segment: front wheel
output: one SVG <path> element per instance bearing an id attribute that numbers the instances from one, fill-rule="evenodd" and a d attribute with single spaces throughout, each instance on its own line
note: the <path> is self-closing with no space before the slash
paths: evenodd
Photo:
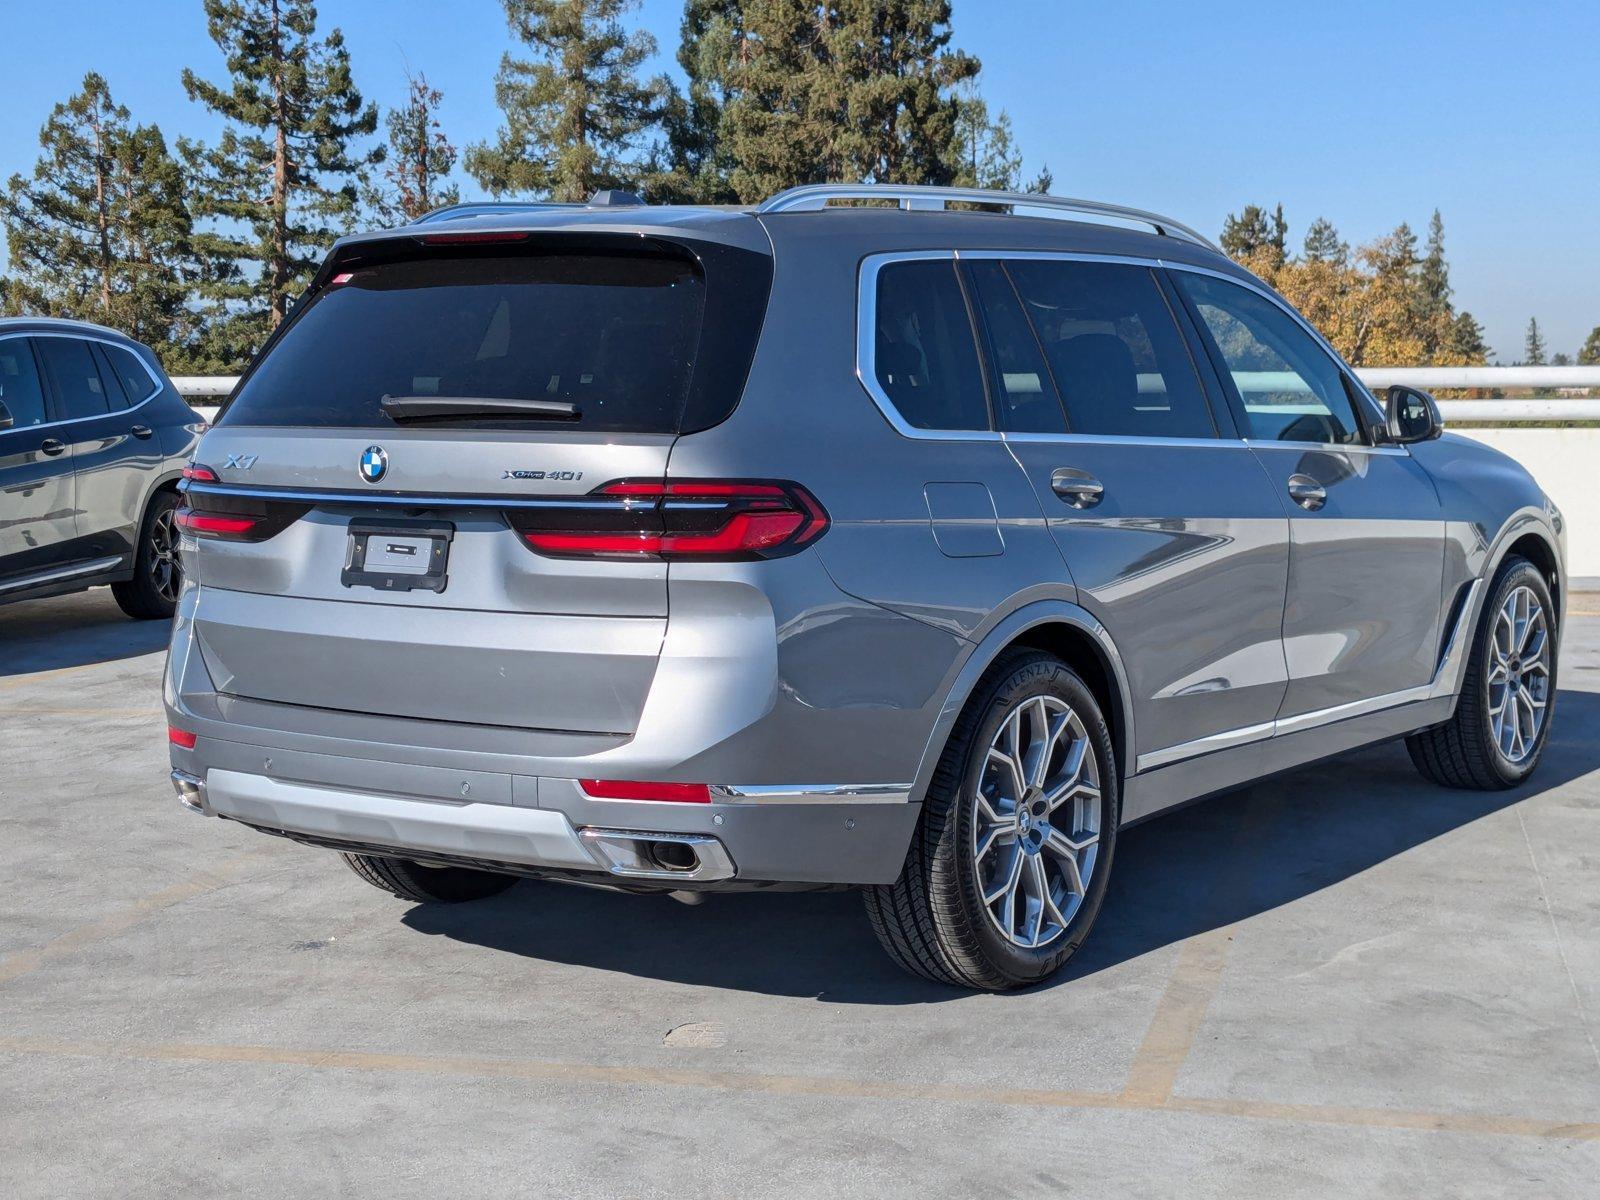
<path id="1" fill-rule="evenodd" d="M 1042 651 L 1023 650 L 1007 655 L 986 675 L 957 721 L 933 779 L 900 879 L 865 891 L 868 914 L 883 947 L 904 969 L 939 982 L 994 992 L 1036 983 L 1056 972 L 1084 941 L 1103 901 L 1120 817 L 1118 779 L 1109 730 L 1097 701 L 1079 677 L 1060 660 Z"/>
<path id="2" fill-rule="evenodd" d="M 1407 737 L 1407 748 L 1416 767 L 1427 779 L 1444 786 L 1470 790 L 1499 790 L 1517 786 L 1533 772 L 1546 747 L 1556 694 L 1558 635 L 1554 605 L 1545 579 L 1533 564 L 1519 556 L 1508 558 L 1496 576 L 1476 629 L 1455 713 L 1447 723 Z"/>

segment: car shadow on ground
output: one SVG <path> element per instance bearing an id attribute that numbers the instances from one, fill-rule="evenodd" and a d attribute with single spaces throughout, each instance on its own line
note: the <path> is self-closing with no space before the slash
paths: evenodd
<path id="1" fill-rule="evenodd" d="M 1415 846 L 1600 768 L 1600 743 L 1590 734 L 1600 720 L 1600 693 L 1561 690 L 1551 744 L 1533 780 L 1512 792 L 1480 793 L 1442 789 L 1420 779 L 1400 742 L 1356 751 L 1172 813 L 1124 831 L 1115 853 L 1115 869 L 1098 925 L 1066 970 L 1046 987 L 1060 987 L 1208 930 L 1243 920 L 1338 883 Z M 632 896 L 554 884 L 526 883 L 493 900 L 458 906 L 417 906 L 405 914 L 404 923 L 416 930 L 522 956 L 689 984 L 861 1004 L 905 1004 L 947 1001 L 965 994 L 902 974 L 883 954 L 870 931 L 859 897 L 849 893 L 715 895 L 692 907 L 665 897 Z"/>
<path id="2" fill-rule="evenodd" d="M 0 608 L 0 678 L 36 673 L 126 659 L 163 651 L 170 637 L 170 621 L 130 620 L 117 606 L 109 588 L 97 588 L 77 595 L 22 602 Z"/>

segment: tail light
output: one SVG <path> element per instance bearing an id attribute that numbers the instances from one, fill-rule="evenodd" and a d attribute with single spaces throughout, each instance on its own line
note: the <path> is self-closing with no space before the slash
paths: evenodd
<path id="1" fill-rule="evenodd" d="M 614 505 L 512 511 L 507 517 L 532 549 L 550 556 L 682 561 L 734 561 L 782 557 L 812 543 L 826 531 L 830 519 L 821 505 L 803 486 L 790 482 L 721 480 L 623 480 L 605 484 L 591 495 L 616 500 Z"/>
<path id="2" fill-rule="evenodd" d="M 191 476 L 183 504 L 174 513 L 174 522 L 181 531 L 198 537 L 245 542 L 261 542 L 273 537 L 309 511 L 311 505 L 305 502 L 270 500 L 253 497 L 228 495 L 226 488 L 206 486 L 207 482 L 202 475 Z"/>
<path id="3" fill-rule="evenodd" d="M 239 516 L 199 511 L 183 506 L 174 513 L 174 521 L 180 529 L 195 534 L 205 536 L 246 538 L 260 523 L 260 519 L 252 516 Z"/>

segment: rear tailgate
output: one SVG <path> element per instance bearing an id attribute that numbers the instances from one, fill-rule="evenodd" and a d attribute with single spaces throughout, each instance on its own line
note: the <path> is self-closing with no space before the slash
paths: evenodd
<path id="1" fill-rule="evenodd" d="M 666 563 L 644 556 L 554 557 L 535 552 L 514 526 L 531 518 L 576 527 L 612 520 L 636 501 L 593 494 L 611 480 L 662 480 L 679 430 L 732 409 L 748 362 L 748 349 L 732 390 L 727 370 L 701 370 L 702 327 L 723 308 L 704 257 L 670 245 L 641 249 L 635 237 L 628 253 L 543 239 L 527 247 L 482 246 L 402 252 L 334 275 L 267 350 L 204 441 L 196 459 L 216 477 L 190 483 L 190 509 L 258 523 L 245 534 L 197 535 L 188 549 L 192 576 L 203 588 L 194 623 L 205 663 L 219 691 L 252 699 L 454 722 L 621 734 L 634 731 L 653 677 L 667 621 Z M 484 399 L 485 415 L 396 421 L 384 396 Z M 494 411 L 493 401 L 522 397 L 573 411 L 529 418 Z M 765 259 L 740 251 L 739 270 L 770 278 Z M 751 349 L 761 313 L 747 330 Z"/>

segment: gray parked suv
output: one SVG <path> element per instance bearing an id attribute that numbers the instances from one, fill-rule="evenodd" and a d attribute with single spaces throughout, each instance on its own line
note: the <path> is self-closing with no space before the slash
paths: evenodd
<path id="1" fill-rule="evenodd" d="M 1362 745 L 1405 735 L 1422 774 L 1455 788 L 1509 788 L 1534 770 L 1550 732 L 1564 578 L 1562 517 L 1519 465 L 1441 428 L 1431 399 L 1399 388 L 1380 406 L 1327 344 L 1275 294 L 1184 226 L 1149 213 L 1078 201 L 926 188 L 817 186 L 791 190 L 750 211 L 643 207 L 613 193 L 583 207 L 473 205 L 340 242 L 203 440 L 179 517 L 188 562 L 166 682 L 174 784 L 188 807 L 342 853 L 363 878 L 410 901 L 473 900 L 528 876 L 653 891 L 859 886 L 883 946 L 906 969 L 955 985 L 999 990 L 1045 979 L 1080 946 L 1101 904 L 1120 828 L 1176 805 Z"/>
<path id="2" fill-rule="evenodd" d="M 50 596 L 109 583 L 122 610 L 136 618 L 169 619 L 179 590 L 180 569 L 172 520 L 181 470 L 198 441 L 203 422 L 176 391 L 151 350 L 116 331 L 83 322 L 33 318 L 0 319 L 0 603 Z"/>

